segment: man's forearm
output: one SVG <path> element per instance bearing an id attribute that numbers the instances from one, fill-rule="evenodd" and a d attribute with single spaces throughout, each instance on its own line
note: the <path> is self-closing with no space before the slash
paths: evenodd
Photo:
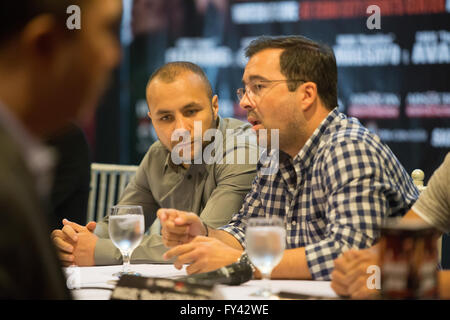
<path id="1" fill-rule="evenodd" d="M 283 257 L 281 261 L 274 269 L 272 273 L 272 279 L 295 279 L 308 280 L 312 279 L 306 259 L 305 248 L 301 247 L 302 248 L 289 249 L 285 250 Z"/>
<path id="2" fill-rule="evenodd" d="M 243 248 L 239 241 L 233 236 L 229 233 L 223 230 L 219 230 L 208 227 L 209 237 L 212 237 L 217 239 L 223 242 L 231 247 L 239 250 L 243 250 Z"/>
<path id="3" fill-rule="evenodd" d="M 301 248 L 289 249 L 285 250 L 282 260 L 274 269 L 272 273 L 272 278 L 277 279 L 299 279 L 308 280 L 312 279 L 306 259 L 305 248 Z M 243 248 L 237 239 L 226 231 L 208 228 L 209 233 L 209 237 L 213 237 L 238 250 L 243 250 Z M 260 278 L 260 273 L 256 272 L 255 277 Z"/>

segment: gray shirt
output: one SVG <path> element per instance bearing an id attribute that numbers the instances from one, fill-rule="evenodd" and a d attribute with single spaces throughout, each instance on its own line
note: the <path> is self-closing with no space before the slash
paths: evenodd
<path id="1" fill-rule="evenodd" d="M 162 243 L 159 221 L 156 217 L 156 211 L 160 208 L 173 208 L 198 214 L 205 223 L 214 228 L 227 224 L 234 213 L 238 212 L 256 174 L 256 161 L 253 165 L 247 155 L 247 164 L 231 164 L 227 159 L 238 158 L 237 154 L 243 153 L 248 155 L 257 151 L 256 139 L 248 139 L 244 142 L 232 143 L 238 137 L 246 136 L 255 137 L 250 124 L 234 119 L 218 119 L 218 128 L 223 138 L 223 152 L 220 156 L 222 160 L 211 164 L 193 164 L 187 169 L 171 162 L 171 152 L 158 141 L 151 146 L 140 164 L 135 177 L 129 182 L 118 204 L 134 204 L 143 206 L 145 218 L 146 234 L 140 245 L 134 251 L 131 258 L 133 263 L 165 262 L 161 256 L 167 249 Z M 121 254 L 109 238 L 108 231 L 108 217 L 98 224 L 95 233 L 99 237 L 95 250 L 95 264 L 99 265 L 121 263 Z"/>
<path id="2" fill-rule="evenodd" d="M 426 188 L 421 194 L 417 202 L 412 207 L 413 211 L 425 221 L 439 230 L 443 232 L 450 232 L 450 157 L 450 153 L 448 153 L 444 161 L 439 168 L 435 171 L 430 179 Z"/>

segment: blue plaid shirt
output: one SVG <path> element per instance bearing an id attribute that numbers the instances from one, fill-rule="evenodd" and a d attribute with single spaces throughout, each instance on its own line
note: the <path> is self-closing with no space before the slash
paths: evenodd
<path id="1" fill-rule="evenodd" d="M 261 174 L 264 165 L 258 163 L 258 172 L 252 184 L 252 189 L 245 199 L 239 213 L 235 214 L 229 224 L 220 228 L 231 234 L 245 247 L 245 227 L 248 218 L 260 216 L 279 216 L 284 219 L 286 231 L 286 249 L 305 247 L 307 263 L 313 279 L 320 280 L 329 280 L 334 266 L 333 260 L 342 252 L 351 248 L 366 248 L 372 246 L 380 236 L 379 229 L 385 216 L 403 216 L 416 200 L 419 194 L 410 176 L 405 170 L 390 149 L 375 135 L 361 125 L 357 119 L 348 117 L 334 109 L 323 121 L 296 156 L 292 158 L 280 151 L 279 170 L 271 175 Z"/>

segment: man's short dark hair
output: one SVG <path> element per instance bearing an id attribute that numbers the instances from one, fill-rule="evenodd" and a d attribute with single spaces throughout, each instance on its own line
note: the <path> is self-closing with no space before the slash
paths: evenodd
<path id="1" fill-rule="evenodd" d="M 0 2 L 0 47 L 4 46 L 9 41 L 15 37 L 26 25 L 30 21 L 37 16 L 43 14 L 52 14 L 61 24 L 62 28 L 66 28 L 66 21 L 69 16 L 66 11 L 70 5 L 79 5 L 84 2 L 88 3 L 90 1 L 82 0 L 5 0 Z"/>
<path id="2" fill-rule="evenodd" d="M 184 72 L 189 71 L 197 75 L 201 78 L 204 83 L 209 100 L 211 100 L 213 96 L 213 93 L 211 85 L 206 75 L 202 69 L 197 65 L 193 63 L 184 61 L 177 61 L 168 63 L 159 68 L 151 75 L 149 80 L 147 86 L 150 84 L 153 79 L 158 78 L 164 82 L 169 83 L 175 81 L 178 76 Z"/>
<path id="3" fill-rule="evenodd" d="M 250 58 L 255 54 L 263 50 L 273 48 L 280 49 L 284 49 L 280 57 L 280 72 L 289 80 L 294 80 L 299 79 L 309 81 L 316 83 L 319 96 L 327 108 L 331 110 L 337 106 L 337 69 L 336 60 L 332 50 L 329 46 L 314 41 L 303 36 L 282 36 L 276 37 L 262 36 L 252 41 L 246 49 L 245 53 L 246 57 Z M 293 81 L 288 83 L 288 90 L 295 91 L 301 83 Z"/>

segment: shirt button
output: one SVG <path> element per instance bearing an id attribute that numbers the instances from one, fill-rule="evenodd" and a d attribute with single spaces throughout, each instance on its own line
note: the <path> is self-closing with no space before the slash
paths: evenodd
<path id="1" fill-rule="evenodd" d="M 292 221 L 292 225 L 296 226 L 294 225 L 296 225 L 296 221 L 294 221 L 296 220 Z"/>

